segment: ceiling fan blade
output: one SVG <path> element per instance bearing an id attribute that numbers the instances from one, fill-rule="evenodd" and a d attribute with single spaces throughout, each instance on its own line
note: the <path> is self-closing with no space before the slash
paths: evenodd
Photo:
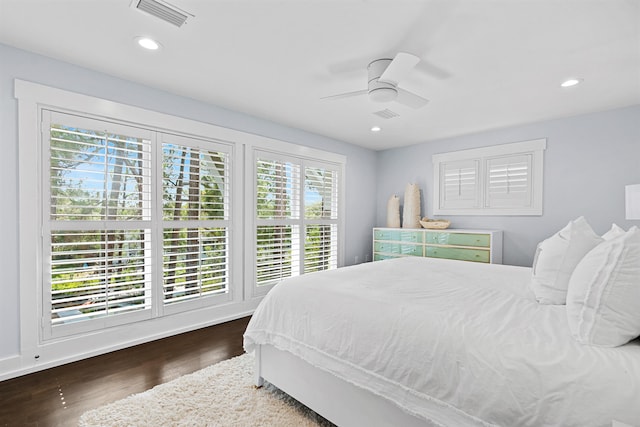
<path id="1" fill-rule="evenodd" d="M 397 88 L 398 95 L 395 101 L 406 106 L 416 109 L 420 108 L 426 105 L 430 101 L 422 97 L 413 93 L 400 88 Z"/>
<path id="2" fill-rule="evenodd" d="M 363 90 L 362 90 L 351 92 L 328 96 L 320 98 L 321 99 L 327 99 L 331 100 L 340 99 L 359 96 L 362 95 L 366 95 L 369 91 L 365 89 Z"/>
<path id="3" fill-rule="evenodd" d="M 417 56 L 403 52 L 399 52 L 391 62 L 382 74 L 379 79 L 380 82 L 396 85 L 417 65 L 420 60 Z"/>

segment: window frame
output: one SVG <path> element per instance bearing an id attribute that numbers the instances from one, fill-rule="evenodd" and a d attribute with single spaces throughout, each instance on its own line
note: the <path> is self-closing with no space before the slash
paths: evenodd
<path id="1" fill-rule="evenodd" d="M 272 141 L 268 144 L 258 143 L 246 147 L 247 153 L 245 167 L 247 183 L 251 183 L 246 192 L 245 207 L 247 212 L 245 230 L 245 247 L 252 248 L 251 253 L 245 253 L 246 264 L 252 267 L 246 270 L 245 293 L 252 298 L 260 298 L 268 293 L 276 283 L 258 286 L 256 275 L 256 239 L 255 232 L 259 222 L 256 212 L 257 189 L 256 180 L 256 165 L 261 153 L 274 160 L 297 162 L 300 166 L 300 193 L 299 218 L 283 221 L 289 223 L 294 223 L 299 226 L 299 251 L 301 255 L 299 266 L 300 274 L 304 272 L 304 249 L 306 224 L 315 224 L 323 221 L 313 220 L 305 218 L 304 193 L 304 181 L 305 167 L 329 167 L 338 172 L 338 199 L 337 220 L 333 221 L 337 227 L 337 267 L 342 267 L 344 263 L 345 183 L 346 157 L 338 154 L 296 145 L 280 141 Z"/>
<path id="2" fill-rule="evenodd" d="M 432 158 L 433 166 L 433 215 L 466 215 L 529 216 L 542 215 L 543 209 L 543 189 L 544 151 L 546 147 L 546 138 L 451 152 L 434 154 Z M 489 164 L 492 160 L 501 159 L 515 158 L 527 155 L 530 160 L 530 172 L 527 176 L 530 187 L 529 200 L 525 203 L 517 203 L 517 197 L 511 198 L 513 206 L 509 207 L 504 206 L 494 207 L 490 206 L 489 187 Z M 456 164 L 467 164 L 474 161 L 476 166 L 475 174 L 477 181 L 475 198 L 447 205 L 444 175 L 443 174 L 447 165 Z M 502 200 L 509 200 L 508 196 Z"/>
<path id="3" fill-rule="evenodd" d="M 152 126 L 138 123 L 132 126 L 120 120 L 69 112 L 58 108 L 40 108 L 41 134 L 38 144 L 41 148 L 42 157 L 40 162 L 43 166 L 39 171 L 43 196 L 40 204 L 43 242 L 39 250 L 43 259 L 50 259 L 50 240 L 51 232 L 58 227 L 82 230 L 92 228 L 107 231 L 119 226 L 123 229 L 144 228 L 149 234 L 151 265 L 147 273 L 151 278 L 148 291 L 149 307 L 133 312 L 56 325 L 51 322 L 51 296 L 49 268 L 44 269 L 40 289 L 40 313 L 43 341 L 101 330 L 105 328 L 133 323 L 209 306 L 224 304 L 233 299 L 233 265 L 242 263 L 241 259 L 231 256 L 234 244 L 230 234 L 233 224 L 231 216 L 223 220 L 193 220 L 176 222 L 164 219 L 162 178 L 164 144 L 177 143 L 204 151 L 220 151 L 228 154 L 230 165 L 234 162 L 234 145 L 213 140 L 209 137 L 188 135 L 173 129 L 169 131 L 157 129 Z M 48 225 L 57 223 L 49 218 L 50 204 L 44 202 L 51 199 L 49 191 L 49 176 L 50 124 L 57 115 L 70 127 L 94 128 L 99 126 L 107 132 L 128 133 L 132 136 L 143 137 L 149 140 L 151 204 L 147 207 L 149 219 L 127 220 L 62 221 L 54 228 Z M 164 299 L 164 266 L 162 261 L 164 254 L 164 230 L 180 223 L 180 228 L 205 228 L 222 225 L 227 228 L 228 279 L 226 292 L 218 294 L 201 296 L 183 301 L 167 304 Z M 229 205 L 233 204 L 234 193 L 228 189 L 230 196 Z M 236 166 L 231 166 L 232 173 Z"/>
<path id="4" fill-rule="evenodd" d="M 305 146 L 288 143 L 259 135 L 227 128 L 44 85 L 15 79 L 14 84 L 14 96 L 17 102 L 18 122 L 18 209 L 20 220 L 18 225 L 19 243 L 18 253 L 19 267 L 19 349 L 20 353 L 15 365 L 16 369 L 25 372 L 52 366 L 187 331 L 250 315 L 257 307 L 263 295 L 254 295 L 251 290 L 249 257 L 245 257 L 245 248 L 251 248 L 253 234 L 246 232 L 248 224 L 253 225 L 252 215 L 245 215 L 251 205 L 252 180 L 246 181 L 253 171 L 247 168 L 252 147 L 278 151 L 282 153 L 296 153 L 310 160 L 321 158 L 340 164 L 341 170 L 339 257 L 339 266 L 344 265 L 344 238 L 345 156 Z M 81 332 L 64 336 L 46 338 L 44 331 L 46 321 L 43 317 L 42 279 L 46 269 L 42 252 L 43 238 L 41 227 L 43 219 L 42 204 L 43 133 L 50 131 L 41 127 L 41 109 L 49 109 L 101 120 L 114 121 L 125 125 L 151 127 L 158 131 L 214 141 L 232 147 L 233 157 L 231 176 L 232 189 L 231 211 L 233 224 L 229 231 L 229 238 L 233 243 L 230 256 L 235 261 L 231 267 L 234 278 L 231 283 L 228 301 L 174 313 L 148 319 L 131 324 L 115 325 L 96 331 Z M 161 270 L 155 264 L 152 271 L 155 277 L 161 277 Z M 154 317 L 163 304 L 154 304 Z M 154 298 L 162 298 L 162 293 L 156 292 Z"/>
<path id="5" fill-rule="evenodd" d="M 110 133 L 115 132 L 149 140 L 148 164 L 153 154 L 153 131 L 120 123 L 81 116 L 77 114 L 70 114 L 60 109 L 41 108 L 39 118 L 42 125 L 41 139 L 38 143 L 41 148 L 42 156 L 39 163 L 44 166 L 39 170 L 43 198 L 40 204 L 42 235 L 41 256 L 48 261 L 48 266 L 52 265 L 51 242 L 50 238 L 55 231 L 103 231 L 139 229 L 144 230 L 151 236 L 154 232 L 151 217 L 153 208 L 149 206 L 142 209 L 148 212 L 148 218 L 141 218 L 134 220 L 103 219 L 99 220 L 55 220 L 51 218 L 51 204 L 43 201 L 51 200 L 50 183 L 50 166 L 51 156 L 47 154 L 51 148 L 50 134 L 51 124 L 60 121 L 63 125 L 75 128 L 93 128 L 102 125 L 102 130 Z M 52 299 L 50 268 L 43 269 L 40 300 L 42 309 L 39 315 L 42 319 L 42 340 L 48 340 L 145 320 L 152 318 L 152 303 L 147 307 L 133 312 L 82 320 L 77 322 L 59 324 L 54 326 L 51 319 Z M 145 275 L 150 275 L 152 281 L 154 276 L 153 265 L 148 265 L 145 269 Z M 148 179 L 153 182 L 153 170 Z M 152 259 L 156 250 L 151 247 Z"/>
<path id="6" fill-rule="evenodd" d="M 229 184 L 225 189 L 230 195 L 229 207 L 230 213 L 227 219 L 220 219 L 189 221 L 184 221 L 186 228 L 191 224 L 206 223 L 205 228 L 226 227 L 227 235 L 227 241 L 230 247 L 228 254 L 228 292 L 167 304 L 164 299 L 164 292 L 156 292 L 156 297 L 162 300 L 158 305 L 158 309 L 163 316 L 192 310 L 212 305 L 224 304 L 234 300 L 234 294 L 239 292 L 233 285 L 237 273 L 234 264 L 242 264 L 242 259 L 234 248 L 238 243 L 233 239 L 237 225 L 242 223 L 240 219 L 241 213 L 234 212 L 239 209 L 238 203 L 234 203 L 234 199 L 241 199 L 234 189 L 237 185 L 234 178 L 235 169 L 241 167 L 241 160 L 236 158 L 236 145 L 203 137 L 187 136 L 172 132 L 163 132 L 159 139 L 157 149 L 158 156 L 162 156 L 163 143 L 171 143 L 164 137 L 169 136 L 182 140 L 186 139 L 192 142 L 190 146 L 200 150 L 224 152 L 228 154 L 231 171 Z M 164 219 L 163 206 L 160 202 L 158 232 L 161 243 L 160 247 L 164 250 L 164 230 L 174 224 L 184 223 L 182 221 L 168 220 Z M 163 189 L 159 180 L 156 184 L 157 200 L 162 200 Z M 162 281 L 158 288 L 164 289 L 164 272 L 161 264 L 158 279 Z"/>
<path id="7" fill-rule="evenodd" d="M 230 303 L 239 303 L 240 314 L 256 304 L 243 304 L 243 281 L 244 273 L 242 265 L 243 194 L 231 191 L 229 241 L 235 243 L 230 246 L 230 283 L 228 295 L 221 298 L 217 295 L 205 298 L 219 301 L 203 303 L 203 299 L 181 302 L 182 309 L 166 309 L 156 302 L 163 299 L 162 292 L 154 292 L 151 316 L 136 314 L 134 323 L 125 320 L 126 315 L 113 317 L 101 328 L 88 328 L 79 322 L 59 334 L 51 333 L 50 311 L 45 302 L 44 275 L 48 274 L 47 259 L 43 256 L 44 234 L 43 230 L 45 203 L 42 196 L 48 193 L 47 186 L 44 182 L 45 152 L 48 148 L 49 129 L 42 124 L 43 110 L 50 110 L 94 120 L 112 122 L 118 125 L 138 127 L 227 146 L 232 157 L 231 184 L 241 190 L 244 185 L 242 150 L 243 140 L 259 139 L 263 137 L 187 119 L 16 79 L 15 84 L 15 97 L 18 102 L 18 137 L 19 143 L 18 164 L 19 168 L 18 177 L 20 187 L 18 206 L 21 220 L 19 224 L 20 245 L 19 250 L 20 296 L 20 346 L 22 357 L 60 358 L 62 354 L 97 354 L 96 348 L 103 348 L 110 343 L 115 346 L 124 339 L 131 339 L 130 325 L 135 324 L 137 333 L 149 335 L 167 335 L 181 324 L 202 325 L 211 324 L 217 318 L 229 316 L 223 308 Z M 152 270 L 154 283 L 162 274 L 162 266 L 154 263 Z M 82 347 L 74 348 L 73 343 L 92 342 L 89 349 Z M 160 239 L 158 249 L 162 251 L 162 227 L 155 227 Z M 156 143 L 151 156 L 158 156 L 156 150 L 161 150 L 161 145 Z M 104 332 L 102 340 L 95 341 L 96 331 Z M 166 326 L 176 324 L 169 315 L 179 316 L 178 326 Z M 155 182 L 152 192 L 162 191 Z"/>

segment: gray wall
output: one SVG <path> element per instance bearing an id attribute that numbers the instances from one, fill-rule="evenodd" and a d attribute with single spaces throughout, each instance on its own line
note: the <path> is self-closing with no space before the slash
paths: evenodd
<path id="1" fill-rule="evenodd" d="M 19 337 L 19 291 L 17 250 L 18 246 L 18 177 L 17 102 L 14 98 L 13 87 L 16 78 L 187 118 L 342 154 L 347 157 L 346 176 L 346 237 L 345 264 L 353 264 L 356 256 L 361 260 L 371 252 L 371 227 L 375 221 L 375 176 L 376 152 L 360 147 L 288 127 L 147 87 L 0 44 L 0 142 L 2 156 L 5 161 L 0 171 L 3 207 L 0 212 L 3 229 L 0 262 L 2 298 L 0 298 L 0 358 L 18 353 Z"/>
<path id="2" fill-rule="evenodd" d="M 392 194 L 399 194 L 402 204 L 405 185 L 410 182 L 418 183 L 422 191 L 422 216 L 432 217 L 433 175 L 432 154 L 547 137 L 547 148 L 544 155 L 544 192 L 542 216 L 449 216 L 453 228 L 488 228 L 504 230 L 504 244 L 503 263 L 515 265 L 530 266 L 537 243 L 555 232 L 572 219 L 583 214 L 596 232 L 603 234 L 613 221 L 626 229 L 633 225 L 640 225 L 640 221 L 625 221 L 624 216 L 624 185 L 640 183 L 640 105 L 608 111 L 497 130 L 378 152 L 378 158 L 376 226 L 386 225 L 386 202 Z"/>

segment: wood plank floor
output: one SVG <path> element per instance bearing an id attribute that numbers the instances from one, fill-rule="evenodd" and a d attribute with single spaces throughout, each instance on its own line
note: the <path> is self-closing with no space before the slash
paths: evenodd
<path id="1" fill-rule="evenodd" d="M 86 411 L 140 392 L 216 363 L 243 353 L 242 337 L 250 317 L 246 317 L 218 325 L 132 347 L 39 372 L 0 382 L 0 426 L 76 426 L 79 418 Z"/>

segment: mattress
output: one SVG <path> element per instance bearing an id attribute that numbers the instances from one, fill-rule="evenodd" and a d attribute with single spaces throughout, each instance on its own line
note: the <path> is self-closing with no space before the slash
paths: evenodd
<path id="1" fill-rule="evenodd" d="M 268 344 L 292 353 L 312 365 L 371 392 L 383 396 L 413 415 L 431 421 L 434 406 L 452 421 L 472 425 L 533 426 L 610 426 L 613 419 L 629 424 L 640 424 L 640 340 L 615 348 L 598 348 L 579 344 L 570 335 L 564 306 L 539 305 L 529 287 L 531 268 L 414 257 L 406 257 L 370 263 L 290 278 L 278 284 L 268 293 L 255 312 L 244 335 L 245 350 L 252 351 L 256 345 Z"/>

